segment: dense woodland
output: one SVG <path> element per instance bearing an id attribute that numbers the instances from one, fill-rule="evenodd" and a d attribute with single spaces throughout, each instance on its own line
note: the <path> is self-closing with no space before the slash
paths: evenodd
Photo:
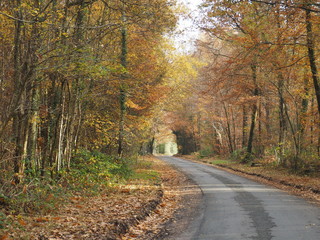
<path id="1" fill-rule="evenodd" d="M 192 83 L 194 93 L 185 104 L 181 105 L 180 110 L 171 115 L 175 120 L 173 128 L 180 138 L 180 145 L 184 145 L 187 153 L 200 151 L 200 156 L 215 154 L 230 155 L 243 162 L 249 162 L 258 158 L 265 158 L 271 162 L 292 168 L 297 170 L 302 169 L 306 173 L 312 171 L 319 171 L 320 139 L 320 127 L 319 123 L 320 101 L 319 74 L 320 20 L 320 4 L 316 1 L 292 1 L 270 0 L 262 1 L 223 0 L 219 1 L 204 1 L 201 8 L 202 14 L 199 24 L 204 33 L 198 42 L 195 56 L 205 62 L 206 66 L 202 68 L 196 81 Z"/>
<path id="2" fill-rule="evenodd" d="M 56 177 L 61 172 L 70 170 L 73 155 L 81 149 L 102 151 L 107 154 L 121 156 L 139 151 L 149 139 L 153 106 L 171 89 L 165 85 L 169 64 L 166 54 L 170 45 L 164 36 L 173 30 L 177 21 L 174 1 L 160 0 L 107 0 L 5 0 L 0 2 L 0 70 L 1 74 L 0 81 L 0 168 L 2 173 L 13 172 L 15 183 L 19 182 L 26 176 Z"/>
<path id="3" fill-rule="evenodd" d="M 155 136 L 166 123 L 177 137 L 180 153 L 187 154 L 197 151 L 200 156 L 215 155 L 230 155 L 243 162 L 265 157 L 274 162 L 295 169 L 315 170 L 319 164 L 320 148 L 320 96 L 318 55 L 320 43 L 320 5 L 315 1 L 282 1 L 278 0 L 254 1 L 231 0 L 206 1 L 199 7 L 201 14 L 197 23 L 202 32 L 193 55 L 177 52 L 168 37 L 175 29 L 181 9 L 171 0 L 2 0 L 0 4 L 0 109 L 0 181 L 8 177 L 16 185 L 27 177 L 58 178 L 72 169 L 74 156 L 82 151 L 96 151 L 115 156 L 118 162 L 125 156 L 153 151 Z"/>

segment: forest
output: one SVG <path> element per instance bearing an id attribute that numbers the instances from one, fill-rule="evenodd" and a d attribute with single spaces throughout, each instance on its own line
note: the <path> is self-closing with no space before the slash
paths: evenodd
<path id="1" fill-rule="evenodd" d="M 1 120 L 1 170 L 13 170 L 17 184 L 25 175 L 56 176 L 61 171 L 70 169 L 73 153 L 80 149 L 99 150 L 111 155 L 121 156 L 125 153 L 138 152 L 148 135 L 148 131 L 153 105 L 168 92 L 164 79 L 169 64 L 164 53 L 166 46 L 164 35 L 172 30 L 177 20 L 170 1 L 84 1 L 68 1 L 49 0 L 19 1 L 1 1 Z"/>
<path id="2" fill-rule="evenodd" d="M 203 1 L 199 26 L 203 30 L 201 38 L 197 42 L 197 50 L 193 55 L 207 64 L 200 70 L 198 76 L 191 84 L 193 93 L 174 115 L 173 128 L 185 150 L 185 154 L 200 151 L 199 155 L 229 155 L 245 163 L 260 159 L 265 159 L 278 165 L 301 171 L 319 173 L 320 138 L 319 119 L 320 94 L 319 83 L 319 37 L 320 5 L 315 1 Z"/>
<path id="3" fill-rule="evenodd" d="M 12 211 L 12 206 L 21 204 L 23 210 L 15 208 L 16 214 L 37 208 L 33 203 L 36 190 L 41 188 L 45 193 L 37 195 L 41 202 L 50 197 L 54 188 L 58 192 L 61 187 L 68 186 L 67 191 L 81 191 L 74 186 L 87 184 L 89 190 L 93 185 L 117 183 L 121 179 L 128 179 L 141 156 L 155 153 L 157 138 L 165 139 L 169 132 L 171 141 L 174 134 L 180 155 L 194 155 L 199 158 L 215 156 L 232 159 L 244 164 L 251 164 L 264 160 L 276 167 L 285 168 L 297 173 L 318 175 L 320 170 L 320 100 L 319 52 L 320 44 L 320 3 L 312 0 L 203 0 L 198 9 L 199 13 L 193 23 L 201 31 L 192 51 L 182 51 L 173 38 L 180 38 L 176 30 L 180 16 L 188 16 L 188 10 L 175 0 L 0 0 L 0 208 L 6 209 L 6 214 L 0 212 L 0 229 L 5 228 L 7 212 Z"/>

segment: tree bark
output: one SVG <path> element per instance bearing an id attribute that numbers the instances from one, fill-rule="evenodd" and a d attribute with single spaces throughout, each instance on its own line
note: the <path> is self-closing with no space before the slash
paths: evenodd
<path id="1" fill-rule="evenodd" d="M 125 72 L 120 77 L 120 94 L 119 98 L 120 110 L 119 129 L 118 144 L 118 154 L 120 157 L 123 155 L 124 145 L 125 123 L 126 109 L 127 93 L 125 81 L 127 73 Z M 121 64 L 124 70 L 125 71 L 127 70 L 127 55 L 128 51 L 127 46 L 127 29 L 125 25 L 126 21 L 126 16 L 125 18 L 124 12 L 122 17 L 123 25 L 121 32 L 121 57 L 120 55 Z"/>
<path id="2" fill-rule="evenodd" d="M 318 73 L 317 64 L 316 66 L 315 46 L 314 37 L 313 26 L 311 18 L 312 17 L 311 13 L 312 12 L 308 9 L 305 10 L 306 15 L 306 19 L 305 17 L 306 23 L 307 43 L 308 55 L 310 68 L 312 76 L 315 91 L 318 107 L 318 112 L 320 115 L 320 89 Z"/>
<path id="3" fill-rule="evenodd" d="M 20 99 L 23 90 L 21 80 L 20 64 L 21 54 L 21 44 L 22 22 L 22 13 L 20 9 L 19 9 L 21 4 L 21 0 L 16 0 L 16 8 L 17 6 L 16 14 L 16 18 L 19 19 L 15 21 L 15 34 L 14 38 L 13 59 L 13 64 L 14 72 L 13 76 L 14 80 L 14 102 L 13 123 L 12 127 L 13 133 L 13 137 L 15 148 L 13 157 L 13 161 L 15 177 L 15 182 L 19 184 L 19 178 L 17 177 L 19 173 L 20 169 L 22 151 L 23 149 L 21 145 L 21 136 L 20 132 L 21 128 L 21 122 L 22 116 L 21 118 L 20 103 Z"/>
<path id="4" fill-rule="evenodd" d="M 228 139 L 229 151 L 231 153 L 233 153 L 234 149 L 233 146 L 233 142 L 230 123 L 229 115 L 227 110 L 225 102 L 223 102 L 223 108 L 225 113 L 227 125 L 226 130 Z"/>
<path id="5" fill-rule="evenodd" d="M 247 108 L 244 104 L 243 106 L 243 110 L 242 108 L 243 115 L 242 122 L 242 148 L 246 148 L 244 147 L 247 146 L 247 137 L 248 123 Z"/>
<path id="6" fill-rule="evenodd" d="M 279 160 L 278 160 L 280 164 L 284 165 L 287 163 L 285 163 L 283 158 L 284 154 L 284 150 L 285 132 L 286 128 L 285 109 L 284 110 L 285 103 L 283 94 L 284 88 L 284 80 L 283 76 L 279 71 L 277 76 L 278 78 L 278 97 L 279 103 L 278 101 L 279 117 L 279 126 L 278 145 L 278 150 L 279 148 L 278 154 L 279 152 L 278 156 Z"/>
<path id="7" fill-rule="evenodd" d="M 244 159 L 243 158 L 243 162 L 246 162 L 250 160 L 253 150 L 254 131 L 255 129 L 256 120 L 258 107 L 257 106 L 257 99 L 256 102 L 252 105 L 251 122 L 250 128 L 248 141 L 246 155 Z M 253 95 L 255 97 L 257 97 L 259 95 L 259 91 L 257 83 L 257 67 L 256 63 L 252 63 L 254 64 L 251 64 L 252 76 L 254 86 Z"/>

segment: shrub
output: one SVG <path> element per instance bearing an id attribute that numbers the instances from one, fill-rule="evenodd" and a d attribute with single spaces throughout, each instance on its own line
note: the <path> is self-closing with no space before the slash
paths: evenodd
<path id="1" fill-rule="evenodd" d="M 74 156 L 71 168 L 71 174 L 79 180 L 91 181 L 89 182 L 98 183 L 108 181 L 123 179 L 128 179 L 132 173 L 132 169 L 130 165 L 131 161 L 130 159 L 122 158 L 121 159 L 115 156 L 111 156 L 97 151 L 92 152 L 85 150 L 81 150 Z"/>
<path id="2" fill-rule="evenodd" d="M 7 223 L 6 222 L 6 218 L 7 218 L 5 214 L 0 211 L 0 229 L 4 229 L 5 228 Z"/>
<path id="3" fill-rule="evenodd" d="M 215 154 L 214 150 L 213 150 L 210 148 L 204 148 L 203 150 L 202 148 L 199 152 L 198 158 L 203 158 L 213 156 Z"/>
<path id="4" fill-rule="evenodd" d="M 234 151 L 233 151 L 230 156 L 230 157 L 232 160 L 241 161 L 246 157 L 246 150 L 244 149 L 238 149 Z"/>

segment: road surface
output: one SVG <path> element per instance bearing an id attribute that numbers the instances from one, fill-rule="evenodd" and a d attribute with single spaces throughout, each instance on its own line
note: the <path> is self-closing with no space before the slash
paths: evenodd
<path id="1" fill-rule="evenodd" d="M 203 193 L 203 199 L 196 218 L 184 232 L 173 238 L 176 240 L 251 240 L 320 240 L 320 208 L 300 198 L 290 195 L 285 192 L 221 170 L 205 165 L 192 162 L 174 157 L 161 157 L 159 158 L 175 166 L 186 174 L 199 185 Z"/>

